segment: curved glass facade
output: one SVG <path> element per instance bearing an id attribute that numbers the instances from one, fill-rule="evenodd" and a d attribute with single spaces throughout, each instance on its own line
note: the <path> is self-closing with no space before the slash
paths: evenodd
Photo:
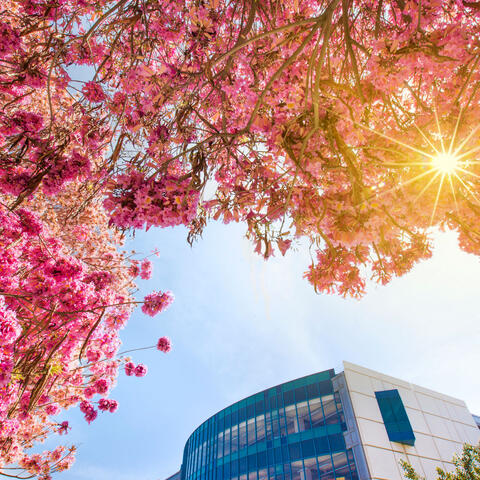
<path id="1" fill-rule="evenodd" d="M 346 448 L 343 433 L 346 429 L 344 416 L 339 396 L 333 391 L 332 378 L 335 374 L 332 369 L 288 382 L 255 394 L 236 403 L 215 414 L 196 429 L 186 443 L 181 471 L 181 480 L 358 480 L 352 451 Z"/>

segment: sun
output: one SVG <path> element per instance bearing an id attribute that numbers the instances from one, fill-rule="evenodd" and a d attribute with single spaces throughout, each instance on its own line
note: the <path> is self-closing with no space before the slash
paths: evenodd
<path id="1" fill-rule="evenodd" d="M 432 167 L 437 170 L 443 174 L 453 174 L 459 167 L 459 159 L 454 153 L 441 152 L 431 158 Z"/>

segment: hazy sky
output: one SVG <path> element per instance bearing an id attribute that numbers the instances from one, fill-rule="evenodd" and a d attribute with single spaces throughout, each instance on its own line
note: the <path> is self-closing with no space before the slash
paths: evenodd
<path id="1" fill-rule="evenodd" d="M 465 400 L 471 411 L 480 414 L 480 383 L 478 379 L 480 325 L 478 303 L 480 264 L 478 258 L 459 252 L 453 234 L 441 234 L 433 259 L 419 265 L 409 274 L 385 287 L 370 285 L 368 294 L 359 301 L 317 294 L 302 276 L 310 261 L 307 248 L 265 261 L 252 253 L 251 245 L 243 239 L 243 226 L 211 224 L 200 241 L 191 248 L 185 243 L 185 229 L 155 229 L 137 234 L 130 247 L 147 255 L 157 246 L 161 257 L 153 257 L 155 268 L 152 280 L 140 284 L 139 298 L 153 290 L 172 290 L 177 298 L 168 311 L 154 318 L 147 317 L 137 310 L 122 335 L 125 348 L 153 345 L 160 336 L 169 335 L 174 349 L 167 355 L 153 350 L 133 354 L 133 362 L 145 362 L 150 370 L 145 378 L 127 377 L 121 373 L 111 397 L 119 401 L 119 409 L 116 414 L 103 413 L 89 426 L 77 408 L 67 413 L 73 429 L 65 439 L 78 446 L 77 460 L 71 470 L 54 476 L 59 480 L 163 480 L 179 469 L 186 439 L 200 423 L 225 406 L 258 391 L 294 378 L 330 368 L 341 371 L 341 361 L 346 360 Z"/>

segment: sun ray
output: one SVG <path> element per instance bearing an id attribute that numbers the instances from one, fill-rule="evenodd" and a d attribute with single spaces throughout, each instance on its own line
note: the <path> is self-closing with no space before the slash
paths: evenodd
<path id="1" fill-rule="evenodd" d="M 376 193 L 367 198 L 363 203 L 372 199 L 373 198 L 379 198 L 387 194 L 397 190 L 402 187 L 406 186 L 416 181 L 425 176 L 434 172 L 433 170 L 430 170 L 418 175 L 405 182 L 403 182 L 394 187 L 391 188 L 380 193 Z"/>
<path id="2" fill-rule="evenodd" d="M 363 129 L 374 133 L 379 136 L 389 140 L 413 151 L 419 154 L 431 158 L 435 156 L 429 153 L 422 150 L 416 148 L 406 143 L 392 137 L 388 135 L 382 133 L 372 128 L 355 121 L 343 115 L 337 114 L 339 118 L 349 121 L 355 126 L 357 126 Z"/>
<path id="3" fill-rule="evenodd" d="M 480 146 L 479 146 L 458 155 L 456 155 L 456 158 L 460 159 L 465 157 L 480 150 Z"/>
<path id="4" fill-rule="evenodd" d="M 433 109 L 438 133 L 441 146 L 442 150 L 442 153 L 445 154 L 445 148 L 443 140 L 443 136 L 441 130 L 438 117 L 436 108 L 434 107 Z"/>
<path id="5" fill-rule="evenodd" d="M 480 175 L 474 173 L 462 168 L 459 167 L 456 169 L 464 173 L 480 179 Z"/>
<path id="6" fill-rule="evenodd" d="M 458 153 L 464 146 L 480 128 L 480 123 L 478 126 L 473 129 L 470 133 L 462 142 L 456 149 L 454 152 L 454 155 L 457 155 Z"/>
<path id="7" fill-rule="evenodd" d="M 450 184 L 451 189 L 454 200 L 455 205 L 455 209 L 458 215 L 458 205 L 455 192 L 454 186 L 453 184 L 452 175 L 448 175 L 448 179 Z"/>
<path id="8" fill-rule="evenodd" d="M 475 194 L 469 187 L 462 179 L 461 177 L 456 174 L 455 175 L 455 176 L 462 184 L 472 196 L 476 201 L 477 204 L 480 205 L 480 201 Z"/>
<path id="9" fill-rule="evenodd" d="M 440 172 L 438 171 L 436 171 L 434 177 L 432 177 L 429 181 L 424 187 L 419 194 L 415 198 L 413 203 L 415 203 L 425 192 L 440 174 Z M 433 169 L 432 172 L 434 171 Z"/>
<path id="10" fill-rule="evenodd" d="M 356 127 L 374 134 L 408 150 L 396 152 L 394 148 L 379 148 L 399 156 L 400 162 L 390 161 L 376 163 L 377 166 L 388 168 L 408 168 L 423 167 L 426 171 L 383 191 L 381 187 L 363 201 L 373 201 L 398 190 L 422 179 L 426 182 L 415 198 L 414 203 L 438 180 L 430 221 L 429 228 L 433 225 L 439 206 L 442 194 L 450 189 L 453 197 L 456 212 L 460 211 L 457 197 L 458 189 L 463 187 L 465 198 L 471 197 L 476 204 L 480 205 L 480 200 L 472 187 L 471 189 L 465 174 L 480 179 L 480 175 L 468 170 L 469 165 L 480 165 L 480 160 L 472 160 L 468 158 L 480 150 L 480 145 L 463 151 L 475 135 L 480 129 L 480 124 L 471 130 L 467 136 L 462 139 L 459 135 L 460 127 L 464 113 L 463 105 L 457 117 L 451 136 L 448 140 L 442 131 L 440 118 L 436 108 L 433 108 L 436 130 L 433 126 L 433 132 L 425 131 L 414 122 L 410 123 L 418 132 L 425 143 L 423 145 L 428 147 L 428 152 L 410 144 L 343 115 L 337 114 L 340 118 L 352 123 Z M 413 161 L 402 162 L 401 159 L 411 156 Z M 409 155 L 408 152 L 413 152 L 418 155 Z M 364 148 L 376 148 L 374 146 Z M 454 182 L 456 178 L 459 183 Z"/>
<path id="11" fill-rule="evenodd" d="M 382 163 L 381 165 L 385 166 L 396 167 L 401 167 L 420 166 L 426 166 L 431 167 L 431 162 L 427 161 L 423 162 L 415 162 L 395 163 Z"/>
<path id="12" fill-rule="evenodd" d="M 441 153 L 440 152 L 434 145 L 422 130 L 418 127 L 416 123 L 414 122 L 413 124 L 414 126 L 420 133 L 424 139 L 431 147 L 435 152 L 437 155 Z"/>
<path id="13" fill-rule="evenodd" d="M 448 174 L 443 173 L 440 180 L 434 205 L 432 213 L 430 220 L 429 228 L 432 226 L 436 211 L 443 184 L 445 176 Z"/>

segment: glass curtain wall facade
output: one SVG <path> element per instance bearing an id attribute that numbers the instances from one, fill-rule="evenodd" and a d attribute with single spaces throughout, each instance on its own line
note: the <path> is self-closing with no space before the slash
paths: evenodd
<path id="1" fill-rule="evenodd" d="M 199 426 L 187 441 L 184 451 L 181 473 L 181 480 L 357 480 L 358 478 L 352 451 L 346 448 L 343 433 L 346 429 L 345 420 L 339 396 L 333 390 L 331 378 L 335 375 L 334 370 L 328 370 L 276 386 L 246 398 L 222 410 Z"/>

